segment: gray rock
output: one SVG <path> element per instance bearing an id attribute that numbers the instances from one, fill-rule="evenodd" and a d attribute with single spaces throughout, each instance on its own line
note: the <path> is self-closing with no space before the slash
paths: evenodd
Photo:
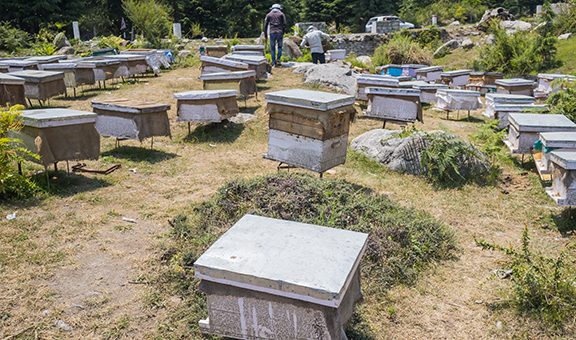
<path id="1" fill-rule="evenodd" d="M 493 44 L 495 40 L 495 36 L 492 34 L 490 34 L 486 36 L 485 41 L 488 44 Z"/>
<path id="2" fill-rule="evenodd" d="M 71 46 L 70 42 L 68 40 L 63 32 L 59 33 L 55 36 L 53 43 L 56 47 L 56 48 L 60 49 L 64 47 Z"/>
<path id="3" fill-rule="evenodd" d="M 458 41 L 454 39 L 452 39 L 441 46 L 434 52 L 433 56 L 434 58 L 438 58 L 443 56 L 447 54 L 451 51 L 458 48 L 460 45 Z"/>
<path id="4" fill-rule="evenodd" d="M 75 50 L 73 47 L 69 46 L 66 46 L 61 48 L 54 54 L 59 55 L 71 55 L 75 54 Z"/>
<path id="5" fill-rule="evenodd" d="M 243 124 L 249 121 L 256 119 L 258 117 L 254 114 L 242 113 L 240 113 L 233 117 L 228 120 L 236 124 Z"/>
<path id="6" fill-rule="evenodd" d="M 532 27 L 533 26 L 529 23 L 524 21 L 517 20 L 515 21 L 505 20 L 500 22 L 500 27 L 504 29 L 505 29 L 508 34 L 512 34 L 517 32 L 530 31 Z"/>
<path id="7" fill-rule="evenodd" d="M 490 24 L 494 19 L 505 20 L 512 20 L 513 16 L 509 12 L 509 11 L 502 7 L 486 10 L 481 19 L 476 26 L 479 30 L 483 31 L 487 31 L 490 26 Z"/>
<path id="8" fill-rule="evenodd" d="M 474 47 L 475 45 L 473 41 L 469 38 L 464 38 L 460 44 L 462 48 L 466 49 L 470 49 Z"/>
<path id="9" fill-rule="evenodd" d="M 459 26 L 462 24 L 458 21 L 454 21 L 452 22 L 447 26 Z"/>
<path id="10" fill-rule="evenodd" d="M 367 56 L 358 56 L 356 59 L 360 62 L 367 66 L 372 66 L 372 61 L 371 57 Z"/>
<path id="11" fill-rule="evenodd" d="M 344 93 L 351 95 L 355 95 L 357 86 L 356 79 L 352 74 L 350 67 L 341 62 L 332 63 L 312 66 L 305 74 L 304 81 L 307 84 L 318 84 L 330 87 Z"/>
<path id="12" fill-rule="evenodd" d="M 73 330 L 73 327 L 66 323 L 66 322 L 62 320 L 58 320 L 54 323 L 56 327 L 64 331 L 69 332 Z"/>
<path id="13" fill-rule="evenodd" d="M 570 38 L 571 38 L 572 34 L 573 33 L 564 33 L 566 34 L 559 35 L 558 38 L 560 40 L 566 40 Z"/>
<path id="14" fill-rule="evenodd" d="M 284 38 L 283 41 L 283 52 L 287 57 L 291 59 L 295 59 L 299 58 L 303 56 L 303 54 L 298 45 L 292 40 L 288 38 Z"/>
<path id="15" fill-rule="evenodd" d="M 313 63 L 309 62 L 307 63 L 295 63 L 293 73 L 298 74 L 305 74 L 311 67 L 315 66 Z"/>

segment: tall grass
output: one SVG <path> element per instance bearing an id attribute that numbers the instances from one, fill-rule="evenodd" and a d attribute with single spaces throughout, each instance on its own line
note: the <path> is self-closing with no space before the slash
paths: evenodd
<path id="1" fill-rule="evenodd" d="M 380 46 L 375 51 L 372 60 L 374 66 L 381 66 L 387 64 L 403 64 L 407 63 L 426 64 L 431 64 L 433 54 L 430 48 L 421 46 L 418 42 L 412 39 L 411 37 L 396 33 L 388 43 Z"/>

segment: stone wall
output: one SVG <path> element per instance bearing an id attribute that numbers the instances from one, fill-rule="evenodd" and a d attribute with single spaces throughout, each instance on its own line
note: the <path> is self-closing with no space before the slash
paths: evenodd
<path id="1" fill-rule="evenodd" d="M 338 34 L 331 37 L 331 43 L 333 48 L 338 49 L 345 49 L 349 53 L 353 52 L 358 55 L 372 55 L 377 47 L 389 41 L 389 35 L 383 34 Z"/>

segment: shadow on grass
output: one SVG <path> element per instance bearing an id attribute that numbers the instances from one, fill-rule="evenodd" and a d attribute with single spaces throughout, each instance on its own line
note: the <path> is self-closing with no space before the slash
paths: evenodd
<path id="1" fill-rule="evenodd" d="M 199 126 L 184 138 L 184 142 L 199 143 L 232 143 L 240 136 L 244 129 L 244 124 L 238 124 L 228 121 L 224 121 L 219 123 L 212 123 Z"/>
<path id="2" fill-rule="evenodd" d="M 259 106 L 254 106 L 250 107 L 251 106 L 247 107 L 240 107 L 240 113 L 250 114 L 255 115 L 257 110 L 261 107 Z"/>
<path id="3" fill-rule="evenodd" d="M 31 178 L 43 191 L 51 195 L 62 197 L 72 196 L 79 193 L 88 192 L 113 185 L 102 177 L 94 177 L 72 173 L 68 173 L 64 171 L 48 171 L 48 173 L 40 173 L 33 176 Z"/>
<path id="4" fill-rule="evenodd" d="M 177 154 L 165 152 L 160 150 L 152 149 L 145 147 L 124 146 L 120 146 L 120 147 L 104 152 L 100 155 L 103 157 L 111 157 L 128 160 L 134 162 L 146 162 L 151 164 L 155 164 L 164 161 L 177 157 Z"/>
<path id="5" fill-rule="evenodd" d="M 460 117 L 456 116 L 456 120 L 452 117 L 451 121 L 452 120 L 460 122 L 479 123 L 484 123 L 484 120 L 480 118 L 472 116 L 468 117 L 467 113 L 464 113 L 464 115 L 460 115 Z"/>
<path id="6" fill-rule="evenodd" d="M 523 159 L 522 156 L 512 157 L 511 157 L 513 165 L 518 168 L 527 171 L 534 172 L 538 173 L 535 162 L 534 161 L 530 155 L 525 155 Z"/>
<path id="7" fill-rule="evenodd" d="M 99 93 L 92 92 L 92 93 L 88 91 L 78 91 L 78 89 L 75 97 L 71 91 L 70 91 L 69 95 L 66 97 L 63 96 L 59 98 L 59 100 L 64 101 L 77 101 L 88 100 L 99 95 Z"/>
<path id="8" fill-rule="evenodd" d="M 552 218 L 556 226 L 557 230 L 561 233 L 563 237 L 568 237 L 576 234 L 576 209 L 572 208 L 566 208 L 559 214 L 553 215 Z"/>

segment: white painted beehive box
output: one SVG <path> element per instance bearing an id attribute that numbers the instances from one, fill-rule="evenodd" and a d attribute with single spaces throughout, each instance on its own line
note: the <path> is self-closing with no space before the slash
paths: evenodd
<path id="1" fill-rule="evenodd" d="M 227 59 L 208 56 L 201 56 L 201 60 L 202 64 L 201 69 L 201 73 L 203 74 L 220 73 L 225 72 L 244 71 L 248 70 L 249 66 L 245 63 Z"/>
<path id="2" fill-rule="evenodd" d="M 552 187 L 546 190 L 549 196 L 560 206 L 576 206 L 576 152 L 568 151 L 553 151 L 550 155 L 550 160 L 552 164 Z"/>
<path id="3" fill-rule="evenodd" d="M 345 163 L 350 122 L 353 118 L 355 111 L 353 105 L 356 99 L 351 96 L 324 92 L 296 89 L 269 93 L 266 94 L 267 104 L 267 111 L 270 117 L 269 124 L 269 136 L 268 151 L 265 158 L 273 160 L 293 166 L 304 168 L 315 172 L 322 173 L 338 165 Z"/>
<path id="4" fill-rule="evenodd" d="M 327 59 L 331 61 L 334 61 L 343 60 L 346 58 L 347 52 L 345 49 L 336 49 L 332 50 L 328 50 L 326 53 Z"/>
<path id="5" fill-rule="evenodd" d="M 463 110 L 476 110 L 482 106 L 481 100 L 481 96 L 480 92 L 476 91 L 463 90 L 451 89 L 438 89 L 436 95 L 436 107 L 440 109 L 448 111 Z"/>
<path id="6" fill-rule="evenodd" d="M 539 139 L 539 134 L 546 132 L 555 132 L 576 131 L 576 124 L 569 120 L 566 116 L 558 114 L 543 114 L 511 113 L 508 118 L 509 122 L 508 138 L 504 142 L 513 154 L 529 154 L 531 151 L 535 142 Z"/>
<path id="7" fill-rule="evenodd" d="M 542 174 L 547 174 L 551 171 L 550 153 L 553 151 L 563 151 L 576 152 L 576 131 L 569 132 L 541 132 L 539 138 L 542 144 L 542 149 L 541 158 L 536 160 L 536 164 L 539 172 Z"/>
<path id="8" fill-rule="evenodd" d="M 501 94 L 495 93 L 491 93 L 485 95 L 485 110 L 483 113 L 486 117 L 494 119 L 496 118 L 495 106 L 499 104 L 510 104 L 529 105 L 535 103 L 535 98 L 530 96 L 522 95 Z"/>
<path id="9" fill-rule="evenodd" d="M 236 54 L 256 55 L 265 56 L 265 46 L 263 45 L 237 45 L 232 47 L 232 52 Z"/>
<path id="10" fill-rule="evenodd" d="M 448 89 L 448 86 L 444 84 L 434 83 L 429 83 L 421 81 L 416 81 L 412 83 L 412 88 L 420 90 L 420 97 L 421 103 L 434 104 L 436 103 L 437 97 L 436 95 L 438 90 L 444 90 Z"/>
<path id="11" fill-rule="evenodd" d="M 251 215 L 245 215 L 194 262 L 195 276 L 201 280 L 199 289 L 207 295 L 208 318 L 199 322 L 203 333 L 238 339 L 308 339 L 347 340 L 344 327 L 353 315 L 354 306 L 361 298 L 359 266 L 369 238 L 367 234 Z"/>
<path id="12" fill-rule="evenodd" d="M 368 98 L 365 92 L 366 88 L 371 87 L 396 88 L 399 86 L 399 81 L 397 78 L 385 75 L 361 75 L 357 77 L 357 90 L 356 99 L 360 101 L 367 101 Z"/>
<path id="13" fill-rule="evenodd" d="M 199 91 L 191 91 L 173 94 L 177 101 L 177 121 L 182 122 L 191 122 L 200 123 L 219 122 L 234 117 L 240 112 L 237 103 L 237 92 L 233 90 L 203 90 Z"/>
<path id="14" fill-rule="evenodd" d="M 533 96 L 534 92 L 534 88 L 535 82 L 531 80 L 524 79 L 518 78 L 513 78 L 511 79 L 502 79 L 496 80 L 495 84 L 497 85 L 497 89 L 498 93 L 507 94 L 525 95 L 529 96 Z"/>
<path id="15" fill-rule="evenodd" d="M 374 88 L 370 87 L 365 90 L 368 97 L 368 106 L 364 116 L 402 124 L 414 122 L 419 119 L 422 120 L 422 109 L 420 99 L 420 90 L 409 88 Z"/>
<path id="16" fill-rule="evenodd" d="M 447 71 L 441 73 L 441 79 L 443 83 L 451 87 L 457 88 L 461 88 L 468 84 L 471 72 L 470 70 L 456 70 L 454 71 Z"/>
<path id="17" fill-rule="evenodd" d="M 431 83 L 436 82 L 440 82 L 441 80 L 441 75 L 443 72 L 443 67 L 441 66 L 429 66 L 431 67 L 426 67 L 420 68 L 416 70 L 416 79 L 419 80 L 426 81 Z"/>
<path id="18" fill-rule="evenodd" d="M 49 63 L 47 64 L 43 64 L 39 65 L 40 69 L 46 71 L 60 72 L 64 73 L 64 82 L 67 88 L 74 88 L 79 85 L 76 80 L 76 69 L 77 65 L 73 63 Z"/>

